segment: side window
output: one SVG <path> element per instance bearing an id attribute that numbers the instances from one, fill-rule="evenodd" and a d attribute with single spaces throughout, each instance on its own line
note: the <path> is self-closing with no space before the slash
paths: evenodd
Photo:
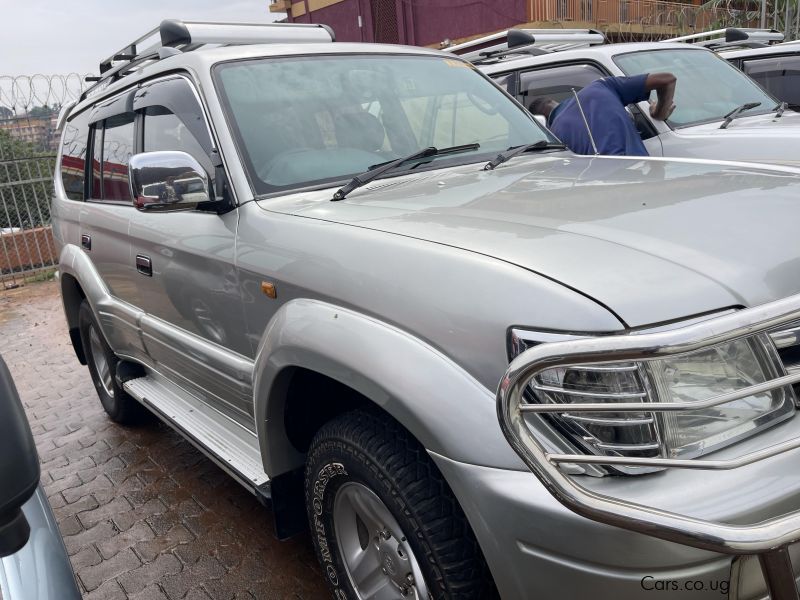
<path id="1" fill-rule="evenodd" d="M 778 99 L 786 102 L 793 108 L 800 107 L 800 55 L 793 56 L 781 56 L 764 59 L 744 61 L 742 70 Z"/>
<path id="2" fill-rule="evenodd" d="M 500 87 L 510 93 L 512 92 L 510 86 L 513 80 L 513 73 L 505 73 L 502 74 L 491 76 L 492 80 Z"/>
<path id="3" fill-rule="evenodd" d="M 64 128 L 60 169 L 62 182 L 68 199 L 80 201 L 84 200 L 87 156 L 89 133 L 89 112 L 84 112 L 66 123 Z"/>
<path id="4" fill-rule="evenodd" d="M 559 103 L 572 95 L 572 89 L 579 91 L 594 81 L 605 76 L 598 68 L 587 64 L 575 64 L 524 72 L 520 74 L 520 100 L 525 107 L 529 109 L 534 100 L 541 97 L 553 99 Z"/>
<path id="5" fill-rule="evenodd" d="M 92 197 L 106 201 L 132 201 L 129 186 L 128 164 L 133 153 L 134 147 L 134 116 L 131 112 L 106 119 L 95 126 L 93 177 Z M 99 163 L 99 174 L 97 169 Z"/>
<path id="6" fill-rule="evenodd" d="M 210 155 L 213 146 L 202 108 L 190 83 L 183 77 L 175 77 L 170 79 L 154 82 L 139 89 L 134 98 L 134 110 L 143 114 L 143 151 L 183 151 L 194 157 L 206 170 L 213 179 L 214 173 Z"/>
<path id="7" fill-rule="evenodd" d="M 180 118 L 163 106 L 152 106 L 145 109 L 143 125 L 144 129 L 143 142 L 143 152 L 160 151 L 183 151 L 195 158 L 206 170 L 209 174 L 213 175 L 213 167 L 206 151 L 194 135 Z"/>

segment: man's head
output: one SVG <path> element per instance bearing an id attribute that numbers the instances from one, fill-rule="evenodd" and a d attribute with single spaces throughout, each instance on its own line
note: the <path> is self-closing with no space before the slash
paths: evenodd
<path id="1" fill-rule="evenodd" d="M 538 97 L 532 101 L 529 107 L 530 112 L 535 115 L 541 115 L 548 119 L 554 109 L 558 106 L 558 102 L 552 98 L 548 97 Z"/>

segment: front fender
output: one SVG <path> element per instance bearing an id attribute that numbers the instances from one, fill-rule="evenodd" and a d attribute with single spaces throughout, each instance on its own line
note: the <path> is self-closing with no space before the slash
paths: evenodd
<path id="1" fill-rule="evenodd" d="M 503 437 L 496 416 L 495 395 L 440 351 L 404 331 L 368 316 L 320 301 L 299 299 L 287 303 L 275 314 L 262 338 L 256 355 L 254 388 L 255 418 L 265 470 L 271 477 L 301 466 L 304 458 L 287 439 L 283 419 L 285 395 L 276 383 L 282 370 L 289 367 L 301 367 L 318 372 L 354 389 L 382 408 L 405 427 L 429 450 L 461 462 L 522 470 L 524 466 Z"/>

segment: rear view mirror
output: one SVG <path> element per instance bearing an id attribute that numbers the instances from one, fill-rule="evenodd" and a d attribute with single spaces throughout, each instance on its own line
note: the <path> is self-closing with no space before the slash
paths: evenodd
<path id="1" fill-rule="evenodd" d="M 30 533 L 29 525 L 21 509 L 23 505 L 34 493 L 39 482 L 40 474 L 39 460 L 31 431 L 16 389 L 6 364 L 0 356 L 0 557 L 11 555 L 18 551 L 27 543 Z"/>
<path id="2" fill-rule="evenodd" d="M 137 154 L 131 157 L 129 164 L 129 178 L 134 205 L 141 210 L 149 210 L 170 211 L 195 209 L 199 204 L 211 201 L 208 175 L 198 161 L 185 152 L 175 151 L 158 151 Z"/>

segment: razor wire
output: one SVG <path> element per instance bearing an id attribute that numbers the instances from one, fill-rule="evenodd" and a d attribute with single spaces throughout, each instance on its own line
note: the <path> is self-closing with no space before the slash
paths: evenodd
<path id="1" fill-rule="evenodd" d="M 85 77 L 75 73 L 64 75 L 44 75 L 0 76 L 0 290 L 18 285 L 30 276 L 51 268 L 58 261 L 50 223 L 50 202 L 53 192 L 52 174 L 55 168 L 59 134 L 57 128 L 59 112 L 65 104 L 77 100 L 86 88 Z"/>

